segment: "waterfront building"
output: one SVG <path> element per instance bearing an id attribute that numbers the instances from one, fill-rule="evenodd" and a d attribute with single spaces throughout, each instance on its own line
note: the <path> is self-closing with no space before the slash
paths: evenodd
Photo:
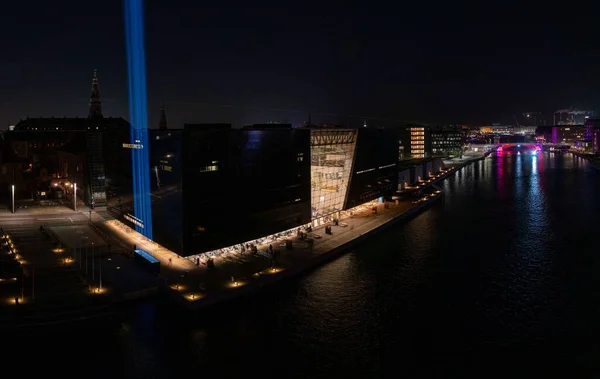
<path id="1" fill-rule="evenodd" d="M 191 259 L 200 254 L 254 241 L 275 234 L 298 228 L 323 225 L 343 218 L 347 210 L 370 201 L 381 201 L 394 195 L 398 185 L 397 167 L 398 159 L 397 132 L 390 129 L 366 128 L 355 129 L 306 127 L 294 128 L 286 124 L 251 125 L 237 130 L 228 124 L 185 124 L 182 129 L 150 129 L 150 149 L 152 189 L 153 240 L 162 246 Z M 140 226 L 141 221 L 134 218 L 133 203 L 124 200 L 109 202 L 108 210 L 128 226 Z"/>
<path id="2" fill-rule="evenodd" d="M 431 131 L 429 127 L 425 126 L 411 125 L 412 126 L 401 127 L 397 129 L 398 133 L 398 140 L 399 160 L 425 158 L 429 158 L 431 155 Z"/>
<path id="3" fill-rule="evenodd" d="M 538 126 L 535 131 L 535 138 L 537 142 L 542 143 L 552 143 L 552 127 L 550 126 Z"/>
<path id="4" fill-rule="evenodd" d="M 584 128 L 585 130 L 584 135 L 584 139 L 586 142 L 586 147 L 585 152 L 596 153 L 600 151 L 600 119 L 589 118 L 585 120 Z"/>
<path id="5" fill-rule="evenodd" d="M 461 129 L 451 128 L 445 128 L 441 127 L 439 128 L 432 128 L 431 133 L 431 140 L 432 156 L 447 156 L 458 157 L 462 156 L 464 141 L 464 134 Z"/>
<path id="6" fill-rule="evenodd" d="M 552 126 L 552 135 L 551 139 L 552 143 L 557 144 L 575 145 L 575 141 L 584 139 L 585 129 L 583 125 L 563 125 L 559 126 Z"/>

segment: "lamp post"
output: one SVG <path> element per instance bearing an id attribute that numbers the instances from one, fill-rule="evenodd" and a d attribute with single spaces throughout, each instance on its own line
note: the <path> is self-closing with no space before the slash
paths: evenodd
<path id="1" fill-rule="evenodd" d="M 78 184 L 74 183 L 74 196 L 73 194 L 74 201 L 73 208 L 74 206 L 74 211 L 78 210 L 77 209 L 77 185 Z"/>
<path id="2" fill-rule="evenodd" d="M 15 184 L 11 185 L 11 198 L 12 200 L 11 205 L 13 215 L 15 212 Z"/>
<path id="3" fill-rule="evenodd" d="M 100 258 L 99 265 L 100 263 L 99 270 L 99 289 L 102 290 L 102 254 L 100 254 Z"/>

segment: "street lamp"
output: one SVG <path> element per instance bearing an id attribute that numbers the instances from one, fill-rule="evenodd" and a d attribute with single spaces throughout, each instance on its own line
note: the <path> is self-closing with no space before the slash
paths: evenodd
<path id="1" fill-rule="evenodd" d="M 12 207 L 12 212 L 14 215 L 15 211 L 15 188 L 14 183 L 12 186 L 11 184 L 11 189 Z"/>
<path id="2" fill-rule="evenodd" d="M 73 203 L 74 211 L 78 210 L 77 209 L 77 185 L 78 184 L 74 183 L 74 205 Z"/>
<path id="3" fill-rule="evenodd" d="M 100 264 L 99 269 L 99 289 L 102 290 L 102 252 L 100 255 L 100 259 L 99 264 Z"/>

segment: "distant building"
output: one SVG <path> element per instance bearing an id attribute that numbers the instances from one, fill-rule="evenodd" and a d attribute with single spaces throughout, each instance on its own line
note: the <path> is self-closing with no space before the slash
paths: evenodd
<path id="1" fill-rule="evenodd" d="M 537 126 L 525 126 L 521 125 L 519 126 L 518 126 L 513 129 L 514 133 L 523 134 L 534 134 L 537 128 Z"/>
<path id="2" fill-rule="evenodd" d="M 574 146 L 576 141 L 584 139 L 585 129 L 584 125 L 574 125 L 570 126 L 552 126 L 552 143 L 557 144 L 565 144 Z"/>
<path id="3" fill-rule="evenodd" d="M 185 124 L 182 129 L 150 130 L 151 185 L 155 195 L 152 204 L 153 240 L 183 256 L 193 259 L 199 254 L 234 247 L 248 246 L 258 239 L 301 227 L 326 225 L 340 219 L 346 210 L 368 202 L 393 196 L 398 187 L 398 138 L 395 130 L 366 127 L 354 129 L 309 127 L 293 128 L 288 124 L 257 124 L 235 129 L 228 124 Z M 131 227 L 135 204 L 110 199 L 108 210 Z"/>
<path id="4" fill-rule="evenodd" d="M 161 104 L 159 122 L 159 128 L 160 130 L 164 130 L 167 129 L 167 122 L 166 111 L 164 105 L 165 104 Z"/>
<path id="5" fill-rule="evenodd" d="M 399 160 L 422 158 L 427 158 L 431 156 L 431 131 L 429 127 L 414 125 L 416 126 L 409 126 L 398 128 L 398 138 Z"/>
<path id="6" fill-rule="evenodd" d="M 552 127 L 550 126 L 538 126 L 535 131 L 535 140 L 541 143 L 552 143 Z"/>
<path id="7" fill-rule="evenodd" d="M 570 109 L 561 109 L 554 112 L 554 125 L 558 126 L 575 125 L 583 125 L 586 119 L 594 117 L 594 112 L 588 110 Z"/>
<path id="8" fill-rule="evenodd" d="M 586 152 L 596 153 L 600 152 L 600 119 L 595 119 L 589 118 L 585 120 L 584 128 L 585 128 L 584 140 L 589 143 L 584 147 Z"/>
<path id="9" fill-rule="evenodd" d="M 2 149 L 12 151 L 12 157 L 3 157 L 2 165 L 13 163 L 14 159 L 28 161 L 38 181 L 37 187 L 43 188 L 48 185 L 46 176 L 39 173 L 45 172 L 50 179 L 60 179 L 67 186 L 77 183 L 78 187 L 77 193 L 86 203 L 101 206 L 106 204 L 107 195 L 105 190 L 110 186 L 127 185 L 130 179 L 123 168 L 124 162 L 127 162 L 131 151 L 124 151 L 123 145 L 130 142 L 130 124 L 122 118 L 103 117 L 97 73 L 95 70 L 92 81 L 92 87 L 87 118 L 83 117 L 69 117 L 27 118 L 18 122 L 13 129 L 3 134 Z M 17 189 L 32 185 L 14 183 Z M 36 192 L 32 190 L 31 196 L 35 198 Z M 69 194 L 65 188 L 65 193 Z"/>
<path id="10" fill-rule="evenodd" d="M 505 125 L 497 124 L 496 123 L 491 125 L 486 126 L 482 126 L 479 128 L 481 133 L 486 134 L 494 134 L 507 135 L 512 134 L 515 132 L 515 128 L 513 126 L 509 125 Z"/>
<path id="11" fill-rule="evenodd" d="M 464 141 L 464 134 L 461 129 L 453 128 L 432 128 L 431 132 L 431 148 L 432 156 L 461 156 L 463 151 Z"/>

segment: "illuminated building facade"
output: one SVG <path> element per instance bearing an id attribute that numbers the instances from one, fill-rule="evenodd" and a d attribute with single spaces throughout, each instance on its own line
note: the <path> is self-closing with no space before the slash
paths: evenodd
<path id="1" fill-rule="evenodd" d="M 431 130 L 431 140 L 432 156 L 461 156 L 462 154 L 464 142 L 464 133 L 460 130 L 437 129 L 439 130 Z"/>
<path id="2" fill-rule="evenodd" d="M 152 192 L 153 240 L 178 254 L 186 256 L 234 245 L 309 223 L 311 219 L 310 164 L 310 129 L 292 129 L 290 125 L 255 125 L 235 130 L 228 124 L 187 124 L 181 129 L 149 129 L 150 175 Z M 130 200 L 132 196 L 125 196 L 121 202 L 111 201 L 110 211 L 119 216 L 120 220 L 131 227 L 136 224 L 125 216 L 135 215 L 136 204 Z"/>
<path id="3" fill-rule="evenodd" d="M 552 126 L 552 143 L 557 144 L 563 144 L 574 145 L 576 140 L 584 140 L 585 131 L 585 127 L 582 125 L 574 125 L 570 126 Z"/>
<path id="4" fill-rule="evenodd" d="M 585 120 L 584 129 L 585 150 L 592 153 L 597 153 L 600 149 L 600 119 L 595 119 L 589 118 Z"/>
<path id="5" fill-rule="evenodd" d="M 398 134 L 397 138 L 398 144 L 398 159 L 402 160 L 420 158 L 429 158 L 431 155 L 431 131 L 429 127 L 423 126 L 409 126 L 405 127 L 397 128 Z"/>
<path id="6" fill-rule="evenodd" d="M 357 134 L 358 130 L 336 129 L 312 129 L 310 143 L 311 195 L 311 216 L 313 225 L 317 226 L 330 222 L 335 218 L 339 218 L 339 214 L 344 208 L 354 161 Z"/>
<path id="7" fill-rule="evenodd" d="M 410 143 L 411 157 L 416 158 L 425 158 L 425 127 L 409 127 L 410 135 Z"/>
<path id="8" fill-rule="evenodd" d="M 397 131 L 370 128 L 352 129 L 328 128 L 293 128 L 289 125 L 274 124 L 250 126 L 235 130 L 228 124 L 186 124 L 182 129 L 150 130 L 149 135 L 152 203 L 153 240 L 180 255 L 193 258 L 199 254 L 235 246 L 288 230 L 307 225 L 320 226 L 340 218 L 342 211 L 375 199 L 394 195 L 397 188 Z M 130 219 L 136 204 L 124 201 L 120 203 L 112 202 L 110 208 L 113 213 L 121 213 L 121 221 L 133 227 L 136 219 Z"/>

